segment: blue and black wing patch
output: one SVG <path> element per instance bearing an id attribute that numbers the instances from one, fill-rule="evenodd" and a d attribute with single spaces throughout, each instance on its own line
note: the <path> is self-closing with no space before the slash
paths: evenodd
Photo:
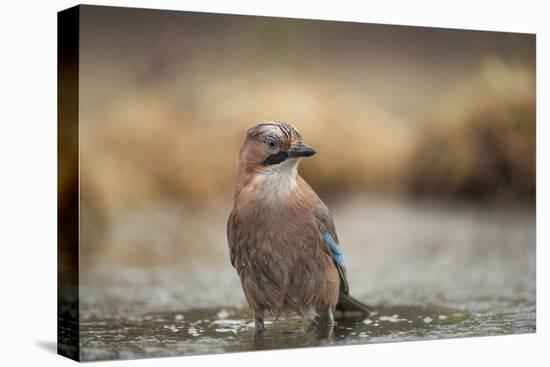
<path id="1" fill-rule="evenodd" d="M 327 244 L 331 251 L 332 257 L 335 263 L 340 266 L 344 267 L 344 260 L 342 247 L 338 244 L 328 232 L 322 232 L 322 237 L 325 243 L 326 244 Z"/>
<path id="2" fill-rule="evenodd" d="M 349 290 L 346 276 L 344 259 L 342 246 L 337 243 L 329 232 L 321 232 L 321 236 L 324 242 L 328 247 L 330 251 L 333 261 L 337 267 L 339 273 L 342 289 L 340 290 L 347 294 Z"/>

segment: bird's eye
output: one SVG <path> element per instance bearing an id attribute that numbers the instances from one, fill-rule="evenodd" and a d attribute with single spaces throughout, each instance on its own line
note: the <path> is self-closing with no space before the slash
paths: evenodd
<path id="1" fill-rule="evenodd" d="M 273 150 L 277 148 L 277 141 L 273 138 L 268 138 L 266 141 L 266 143 L 267 147 L 271 150 Z"/>

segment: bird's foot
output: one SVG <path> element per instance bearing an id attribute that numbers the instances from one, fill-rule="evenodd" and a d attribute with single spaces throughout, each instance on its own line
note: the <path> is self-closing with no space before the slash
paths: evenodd
<path id="1" fill-rule="evenodd" d="M 255 331 L 256 334 L 262 334 L 265 329 L 264 322 L 263 318 L 256 318 L 254 323 Z"/>
<path id="2" fill-rule="evenodd" d="M 317 316 L 313 319 L 311 324 L 309 328 L 308 327 L 308 332 L 314 335 L 320 339 L 328 339 L 332 338 L 335 324 L 333 311 L 331 307 L 323 307 L 318 310 Z"/>

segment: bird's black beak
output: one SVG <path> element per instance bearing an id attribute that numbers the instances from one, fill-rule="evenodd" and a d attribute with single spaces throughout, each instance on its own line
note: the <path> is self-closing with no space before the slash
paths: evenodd
<path id="1" fill-rule="evenodd" d="M 287 152 L 289 158 L 300 157 L 307 157 L 312 156 L 317 153 L 316 152 L 313 148 L 303 143 L 301 143 L 295 147 L 289 149 Z"/>

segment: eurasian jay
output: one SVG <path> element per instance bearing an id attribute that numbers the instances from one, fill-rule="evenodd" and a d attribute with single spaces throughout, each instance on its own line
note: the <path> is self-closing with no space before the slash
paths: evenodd
<path id="1" fill-rule="evenodd" d="M 264 315 L 276 317 L 291 310 L 319 324 L 334 325 L 334 310 L 359 312 L 368 315 L 371 309 L 350 296 L 343 255 L 331 214 L 326 206 L 313 190 L 298 173 L 298 164 L 302 158 L 314 155 L 317 151 L 304 143 L 300 134 L 291 124 L 281 121 L 273 121 L 256 125 L 247 131 L 245 140 L 240 150 L 233 209 L 228 220 L 227 231 L 231 263 L 238 273 L 246 299 L 254 315 L 256 332 L 264 331 Z"/>

